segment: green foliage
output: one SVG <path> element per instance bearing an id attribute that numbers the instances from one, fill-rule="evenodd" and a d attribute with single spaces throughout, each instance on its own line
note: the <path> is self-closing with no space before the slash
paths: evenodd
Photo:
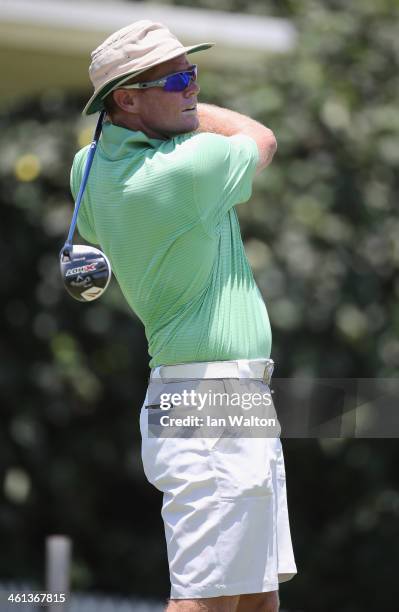
<path id="1" fill-rule="evenodd" d="M 44 535 L 60 531 L 71 535 L 75 543 L 73 576 L 75 588 L 97 588 L 167 596 L 166 559 L 157 493 L 144 481 L 139 454 L 138 412 L 145 392 L 148 359 L 143 329 L 126 307 L 115 281 L 99 304 L 84 305 L 73 302 L 62 289 L 58 271 L 58 254 L 70 220 L 69 169 L 74 153 L 92 122 L 82 122 L 79 111 L 85 101 L 46 91 L 42 97 L 1 116 L 0 193 L 2 212 L 0 254 L 2 303 L 0 468 L 3 477 L 0 498 L 0 577 L 42 577 Z M 265 2 L 200 2 L 194 6 L 292 17 L 299 32 L 298 47 L 288 56 L 263 56 L 256 66 L 239 65 L 220 74 L 204 73 L 201 82 L 201 99 L 243 112 L 273 128 L 280 146 L 271 166 L 256 179 L 252 200 L 238 209 L 247 252 L 271 316 L 276 376 L 361 377 L 396 376 L 399 364 L 398 310 L 399 224 L 397 211 L 399 147 L 398 91 L 399 86 L 398 2 L 387 0 Z M 395 569 L 399 563 L 397 547 L 399 509 L 396 441 L 346 440 L 287 440 L 285 444 L 292 531 L 300 575 L 282 588 L 282 602 L 286 608 L 318 612 L 394 609 Z"/>

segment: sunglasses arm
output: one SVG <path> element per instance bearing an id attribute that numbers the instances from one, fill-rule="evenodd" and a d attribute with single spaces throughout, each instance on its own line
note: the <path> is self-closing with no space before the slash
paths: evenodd
<path id="1" fill-rule="evenodd" d="M 161 79 L 159 80 L 146 82 L 144 83 L 139 83 L 127 85 L 122 85 L 119 87 L 126 89 L 145 89 L 151 87 L 162 87 L 166 84 L 166 79 Z"/>

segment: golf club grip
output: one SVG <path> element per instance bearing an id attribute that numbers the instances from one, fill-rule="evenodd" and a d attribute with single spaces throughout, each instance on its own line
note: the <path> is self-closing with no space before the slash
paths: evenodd
<path id="1" fill-rule="evenodd" d="M 71 244 L 76 227 L 79 209 L 90 171 L 94 156 L 101 133 L 103 120 L 106 112 L 104 109 L 100 114 L 95 130 L 93 140 L 90 146 L 86 161 L 82 179 L 78 194 L 76 199 L 74 211 L 70 227 L 67 238 L 66 244 Z"/>

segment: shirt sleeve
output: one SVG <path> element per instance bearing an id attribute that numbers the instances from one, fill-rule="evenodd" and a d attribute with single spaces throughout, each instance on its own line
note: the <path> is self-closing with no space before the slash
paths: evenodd
<path id="1" fill-rule="evenodd" d="M 95 244 L 99 244 L 95 233 L 89 220 L 84 200 L 82 200 L 78 215 L 77 227 L 80 235 L 89 242 Z M 81 150 L 75 156 L 70 175 L 70 185 L 71 191 L 74 201 L 76 201 L 80 185 L 82 174 L 82 165 L 86 159 Z"/>
<path id="2" fill-rule="evenodd" d="M 215 230 L 223 218 L 234 205 L 248 201 L 252 192 L 252 185 L 259 156 L 257 145 L 254 139 L 245 135 L 237 135 L 229 137 L 208 133 L 196 135 L 197 141 L 194 156 L 194 185 L 195 197 L 199 214 L 206 229 L 211 232 Z"/>

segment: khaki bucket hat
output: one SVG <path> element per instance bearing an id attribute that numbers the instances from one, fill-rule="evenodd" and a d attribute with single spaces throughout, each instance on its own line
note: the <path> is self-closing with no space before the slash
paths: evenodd
<path id="1" fill-rule="evenodd" d="M 89 115 L 103 109 L 103 99 L 112 88 L 151 68 L 185 53 L 191 53 L 211 48 L 214 43 L 203 43 L 188 47 L 184 47 L 165 25 L 147 20 L 141 20 L 123 28 L 114 33 L 92 52 L 89 73 L 90 78 L 94 87 L 94 92 L 81 114 Z"/>

